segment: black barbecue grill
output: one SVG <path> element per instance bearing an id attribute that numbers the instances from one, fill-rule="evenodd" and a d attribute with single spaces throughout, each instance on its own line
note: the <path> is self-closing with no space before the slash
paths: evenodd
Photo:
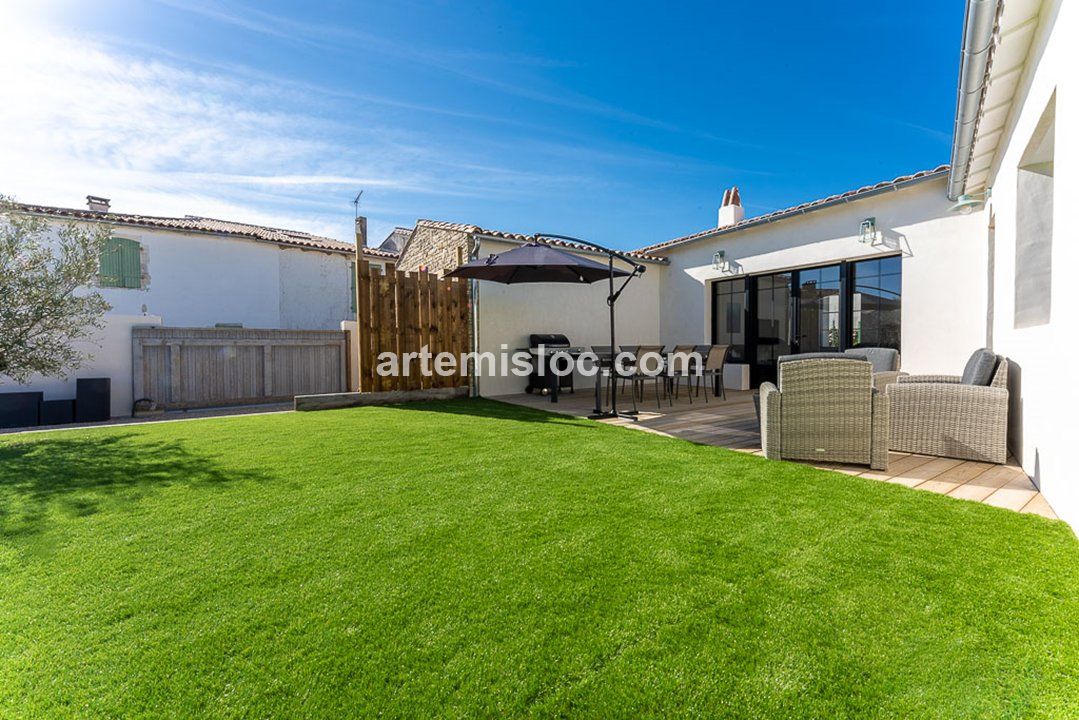
<path id="1" fill-rule="evenodd" d="M 564 388 L 574 393 L 573 372 L 560 377 L 547 370 L 553 367 L 563 372 L 572 363 L 571 358 L 575 358 L 585 351 L 585 348 L 570 346 L 567 336 L 560 334 L 536 334 L 529 335 L 529 351 L 533 357 L 533 364 L 526 389 L 528 393 L 538 392 L 544 395 L 550 394 L 552 402 L 557 402 L 558 392 Z"/>

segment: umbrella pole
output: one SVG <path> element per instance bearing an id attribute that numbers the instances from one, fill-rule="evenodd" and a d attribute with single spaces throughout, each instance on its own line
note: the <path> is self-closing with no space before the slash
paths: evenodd
<path id="1" fill-rule="evenodd" d="M 617 408 L 616 379 L 615 370 L 616 360 L 615 303 L 630 280 L 643 274 L 646 268 L 624 254 L 593 242 L 569 236 L 546 233 L 536 233 L 533 237 L 538 240 L 542 238 L 551 238 L 586 245 L 608 255 L 609 283 L 609 293 L 607 301 L 609 308 L 610 325 L 611 359 L 609 386 L 611 401 L 611 410 L 604 411 L 600 406 L 599 394 L 600 382 L 596 383 L 597 398 L 595 412 L 588 417 L 592 419 L 621 418 L 637 420 L 637 411 L 619 412 Z M 629 264 L 633 269 L 619 289 L 615 290 L 614 273 L 614 263 L 615 257 Z"/>
<path id="2" fill-rule="evenodd" d="M 608 251 L 609 265 L 609 295 L 607 301 L 609 309 L 611 352 L 611 363 L 609 375 L 609 395 L 611 399 L 611 407 L 609 411 L 601 411 L 597 396 L 597 405 L 595 414 L 589 416 L 590 419 L 622 418 L 634 420 L 638 420 L 636 411 L 619 412 L 617 408 L 617 400 L 616 367 L 617 363 L 615 317 L 615 303 L 620 293 L 615 291 L 614 276 L 614 254 Z"/>
<path id="3" fill-rule="evenodd" d="M 613 255 L 609 255 L 609 294 L 608 299 L 610 323 L 611 358 L 611 365 L 609 381 L 610 387 L 611 409 L 611 414 L 616 417 L 618 416 L 617 405 L 617 387 L 615 371 L 616 367 L 616 351 L 615 324 L 614 269 L 613 265 L 614 259 Z"/>

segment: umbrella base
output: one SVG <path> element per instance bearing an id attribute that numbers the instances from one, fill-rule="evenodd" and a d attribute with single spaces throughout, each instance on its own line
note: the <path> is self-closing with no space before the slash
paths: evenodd
<path id="1" fill-rule="evenodd" d="M 598 420 L 607 419 L 614 419 L 618 418 L 636 421 L 639 419 L 637 411 L 619 411 L 615 412 L 609 411 L 605 411 L 587 415 L 588 419 Z"/>

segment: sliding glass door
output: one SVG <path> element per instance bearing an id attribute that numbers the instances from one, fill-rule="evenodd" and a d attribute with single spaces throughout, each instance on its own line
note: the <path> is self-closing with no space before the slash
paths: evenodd
<path id="1" fill-rule="evenodd" d="M 818 352 L 839 351 L 841 347 L 841 301 L 840 264 L 797 271 L 799 296 L 798 305 L 798 340 L 795 352 Z"/>
<path id="2" fill-rule="evenodd" d="M 716 283 L 713 290 L 712 335 L 713 344 L 730 346 L 728 361 L 732 363 L 746 363 L 746 339 L 747 295 L 746 291 L 747 281 L 745 277 Z"/>
<path id="3" fill-rule="evenodd" d="M 895 256 L 805 268 L 775 273 L 716 281 L 712 285 L 712 343 L 732 345 L 730 361 L 749 364 L 752 385 L 777 379 L 777 360 L 780 355 L 814 352 L 838 352 L 852 347 L 869 346 L 899 348 L 901 333 L 901 257 Z"/>
<path id="4" fill-rule="evenodd" d="M 792 273 L 785 272 L 753 278 L 755 287 L 756 301 L 755 305 L 756 333 L 754 340 L 754 366 L 750 371 L 756 385 L 767 380 L 775 381 L 778 356 L 791 353 L 792 333 L 792 292 L 793 282 Z"/>

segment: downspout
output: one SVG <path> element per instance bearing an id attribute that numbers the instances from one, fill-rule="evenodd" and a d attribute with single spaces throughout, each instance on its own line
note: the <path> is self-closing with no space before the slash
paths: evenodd
<path id="1" fill-rule="evenodd" d="M 974 142 L 988 76 L 988 70 L 994 44 L 994 34 L 1001 0 L 968 0 L 966 5 L 959 76 L 957 104 L 955 118 L 948 190 L 948 198 L 954 202 L 965 190 Z"/>

